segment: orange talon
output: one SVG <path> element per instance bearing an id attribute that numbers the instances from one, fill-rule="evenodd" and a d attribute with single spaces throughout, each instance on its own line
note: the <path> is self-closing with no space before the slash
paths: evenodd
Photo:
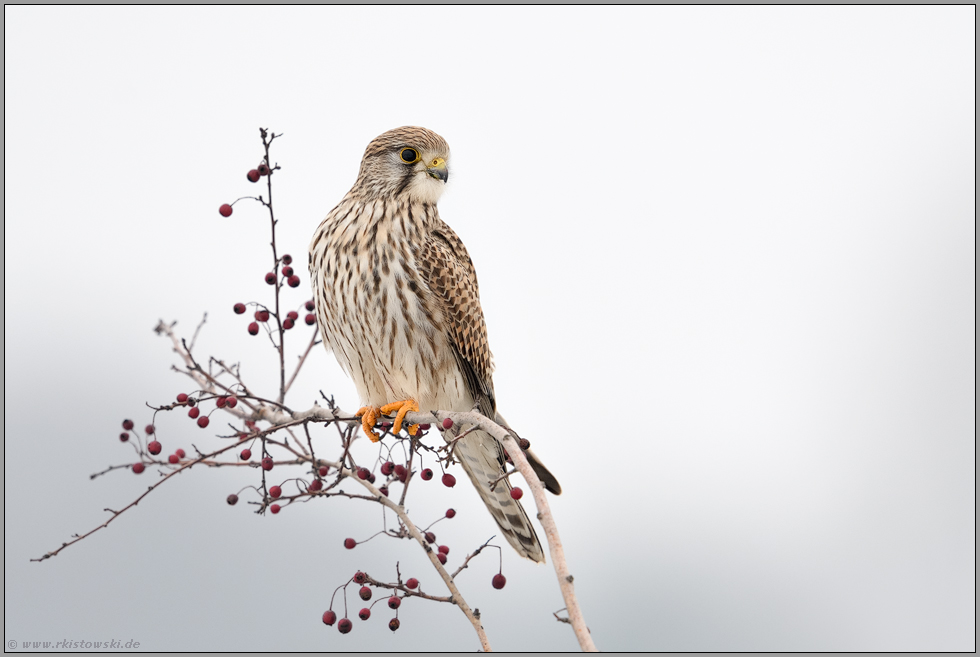
<path id="1" fill-rule="evenodd" d="M 398 411 L 392 427 L 392 433 L 396 434 L 401 430 L 401 426 L 405 416 L 409 411 L 418 412 L 419 410 L 418 404 L 413 400 L 409 399 L 404 401 L 389 403 L 379 409 L 382 414 L 389 414 L 394 411 Z M 413 429 L 418 431 L 418 425 L 412 425 L 409 429 L 409 434 L 414 435 Z"/>
<path id="2" fill-rule="evenodd" d="M 362 431 L 369 437 L 372 442 L 377 442 L 381 440 L 381 436 L 372 430 L 381 414 L 381 409 L 373 406 L 366 406 L 359 409 L 354 416 L 361 417 L 362 424 Z"/>

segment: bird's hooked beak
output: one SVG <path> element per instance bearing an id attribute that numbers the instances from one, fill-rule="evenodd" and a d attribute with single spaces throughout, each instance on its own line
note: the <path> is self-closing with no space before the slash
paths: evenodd
<path id="1" fill-rule="evenodd" d="M 440 180 L 445 183 L 448 182 L 449 174 L 445 159 L 440 157 L 437 157 L 429 163 L 426 169 L 427 174 L 433 178 Z"/>

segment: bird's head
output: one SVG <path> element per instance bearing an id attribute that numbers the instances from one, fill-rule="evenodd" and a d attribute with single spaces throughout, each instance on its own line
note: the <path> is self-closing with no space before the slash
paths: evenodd
<path id="1" fill-rule="evenodd" d="M 406 126 L 389 131 L 374 139 L 368 146 L 363 157 L 355 187 L 369 198 L 399 196 L 405 193 L 418 202 L 434 204 L 438 201 L 449 178 L 448 162 L 450 155 L 448 144 L 441 136 L 425 128 Z"/>

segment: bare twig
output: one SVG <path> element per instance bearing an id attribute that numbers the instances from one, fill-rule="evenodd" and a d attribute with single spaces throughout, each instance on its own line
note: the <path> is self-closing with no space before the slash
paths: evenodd
<path id="1" fill-rule="evenodd" d="M 189 349 L 192 350 L 201 329 L 206 322 L 207 318 L 207 312 L 205 312 L 200 323 L 198 324 L 192 337 Z"/>
<path id="2" fill-rule="evenodd" d="M 102 524 L 82 535 L 78 535 L 72 540 L 63 544 L 58 548 L 36 559 L 30 559 L 34 562 L 40 562 L 55 556 L 68 547 L 84 539 L 98 531 L 105 528 L 126 511 L 134 507 L 148 495 L 164 483 L 181 472 L 192 467 L 205 458 L 211 458 L 238 445 L 231 444 L 203 457 L 189 462 L 185 465 L 174 470 L 152 485 L 132 502 L 118 511 L 104 509 L 113 515 Z"/>
<path id="3" fill-rule="evenodd" d="M 462 571 L 468 567 L 468 563 L 486 548 L 494 537 L 493 536 L 482 545 L 466 557 L 462 564 L 453 572 L 451 576 L 454 580 Z"/>
<path id="4" fill-rule="evenodd" d="M 307 357 L 314 346 L 318 343 L 317 341 L 318 331 L 315 330 L 309 344 L 300 359 L 293 373 L 285 387 L 283 395 L 288 392 L 304 364 Z"/>

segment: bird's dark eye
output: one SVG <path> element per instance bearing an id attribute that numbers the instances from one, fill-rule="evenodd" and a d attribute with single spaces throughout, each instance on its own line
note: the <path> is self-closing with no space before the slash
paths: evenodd
<path id="1" fill-rule="evenodd" d="M 400 153 L 400 157 L 403 162 L 408 164 L 412 164 L 416 162 L 420 159 L 418 152 L 416 150 L 409 148 L 404 148 Z"/>

